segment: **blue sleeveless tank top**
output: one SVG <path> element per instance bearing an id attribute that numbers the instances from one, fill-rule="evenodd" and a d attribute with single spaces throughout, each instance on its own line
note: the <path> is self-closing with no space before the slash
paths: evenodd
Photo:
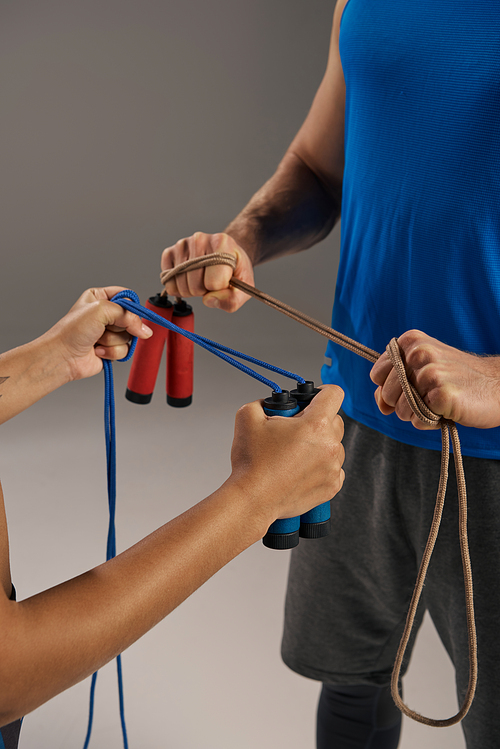
<path id="1" fill-rule="evenodd" d="M 345 139 L 345 170 L 343 187 L 341 255 L 333 314 L 332 327 L 382 353 L 390 339 L 410 329 L 418 329 L 454 347 L 479 354 L 500 355 L 500 1 L 492 0 L 349 0 L 344 10 L 340 30 L 340 51 L 346 86 Z M 440 450 L 440 432 L 421 432 L 394 416 L 384 417 L 375 405 L 369 363 L 330 342 L 326 353 L 332 363 L 322 368 L 323 381 L 339 383 L 346 392 L 344 410 L 351 417 L 404 443 Z M 500 458 L 500 428 L 483 430 L 459 427 L 464 453 L 473 456 Z"/>

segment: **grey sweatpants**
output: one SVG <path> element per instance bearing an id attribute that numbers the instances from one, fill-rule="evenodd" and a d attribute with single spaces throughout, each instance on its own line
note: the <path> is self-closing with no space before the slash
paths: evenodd
<path id="1" fill-rule="evenodd" d="M 388 684 L 418 569 L 431 524 L 440 473 L 440 453 L 402 444 L 345 417 L 346 480 L 341 493 L 332 500 L 332 532 L 327 538 L 302 542 L 292 553 L 288 587 L 282 653 L 286 665 L 306 677 L 333 684 Z M 467 457 L 463 457 L 468 493 L 468 524 L 478 641 L 479 675 L 475 700 L 463 726 L 468 749 L 499 749 L 500 737 L 500 461 Z M 451 460 L 447 497 L 439 536 L 432 558 L 415 628 L 416 632 L 426 608 L 456 669 L 458 700 L 462 702 L 468 683 L 468 649 L 462 566 L 458 537 L 458 503 L 453 461 Z M 408 648 L 407 665 L 413 641 Z"/>

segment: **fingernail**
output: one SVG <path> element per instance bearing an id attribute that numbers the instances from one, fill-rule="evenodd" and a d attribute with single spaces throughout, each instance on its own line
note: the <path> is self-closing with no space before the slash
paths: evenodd
<path id="1" fill-rule="evenodd" d="M 95 354 L 100 357 L 104 357 L 106 354 L 107 353 L 105 348 L 101 347 L 97 347 L 96 349 L 95 347 Z"/>
<path id="2" fill-rule="evenodd" d="M 209 297 L 204 302 L 205 306 L 212 308 L 219 308 L 220 304 L 219 299 L 215 297 Z"/>
<path id="3" fill-rule="evenodd" d="M 149 338 L 153 333 L 152 329 L 151 329 L 146 325 L 143 323 L 141 328 L 143 333 L 146 333 Z"/>

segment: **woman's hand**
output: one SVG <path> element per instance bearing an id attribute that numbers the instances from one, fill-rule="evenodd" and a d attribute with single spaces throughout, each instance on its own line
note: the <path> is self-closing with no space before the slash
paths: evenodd
<path id="1" fill-rule="evenodd" d="M 343 422 L 338 412 L 343 399 L 343 391 L 335 385 L 327 385 L 322 388 L 305 410 L 293 417 L 266 416 L 260 401 L 245 405 L 238 411 L 235 426 L 235 435 L 231 454 L 232 470 L 230 481 L 236 482 L 240 490 L 251 496 L 255 509 L 255 515 L 261 519 L 263 531 L 277 518 L 293 517 L 303 513 L 335 496 L 341 488 L 344 480 L 344 450 L 341 442 L 344 430 Z"/>
<path id="2" fill-rule="evenodd" d="M 83 293 L 67 314 L 39 340 L 49 343 L 55 356 L 60 356 L 68 367 L 68 380 L 77 380 L 95 375 L 103 369 L 102 359 L 117 360 L 124 358 L 128 352 L 130 342 L 133 336 L 145 339 L 152 335 L 151 329 L 142 323 L 141 318 L 109 300 L 124 288 L 120 287 L 90 288 Z"/>

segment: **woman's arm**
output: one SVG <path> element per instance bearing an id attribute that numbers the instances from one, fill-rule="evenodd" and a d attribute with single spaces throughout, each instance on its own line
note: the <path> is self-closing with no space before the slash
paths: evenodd
<path id="1" fill-rule="evenodd" d="M 232 453 L 232 473 L 222 487 L 194 507 L 115 558 L 71 580 L 18 603 L 10 600 L 11 588 L 8 552 L 8 537 L 3 500 L 0 490 L 0 725 L 9 723 L 94 672 L 150 629 L 233 557 L 262 537 L 275 518 L 296 516 L 336 495 L 343 481 L 342 419 L 337 414 L 343 395 L 340 389 L 330 385 L 321 391 L 305 411 L 293 418 L 266 417 L 260 402 L 247 405 L 238 411 Z M 34 342 L 5 354 L 0 360 L 3 381 L 0 402 L 2 421 L 15 415 L 61 384 L 95 374 L 102 370 L 102 358 L 119 359 L 126 355 L 131 334 L 146 338 L 152 331 L 142 326 L 140 319 L 108 300 L 120 289 L 114 287 L 86 291 L 62 321 Z"/>
<path id="2" fill-rule="evenodd" d="M 343 484 L 342 421 L 337 412 L 344 394 L 335 386 L 326 386 L 305 411 L 293 418 L 266 417 L 259 401 L 245 406 L 237 414 L 232 455 L 232 473 L 223 486 L 201 502 L 115 558 L 73 579 L 19 603 L 10 601 L 5 590 L 0 595 L 0 726 L 20 717 L 92 673 L 125 649 L 162 619 L 219 569 L 265 534 L 270 524 L 278 517 L 296 516 L 334 496 Z"/>
<path id="3" fill-rule="evenodd" d="M 86 290 L 65 317 L 46 333 L 36 340 L 0 355 L 0 425 L 59 387 L 70 381 L 91 376 L 101 371 L 103 358 L 115 360 L 125 357 L 128 351 L 128 344 L 132 336 L 147 338 L 153 333 L 136 315 L 109 301 L 117 292 L 122 291 L 122 287 L 106 287 Z"/>

